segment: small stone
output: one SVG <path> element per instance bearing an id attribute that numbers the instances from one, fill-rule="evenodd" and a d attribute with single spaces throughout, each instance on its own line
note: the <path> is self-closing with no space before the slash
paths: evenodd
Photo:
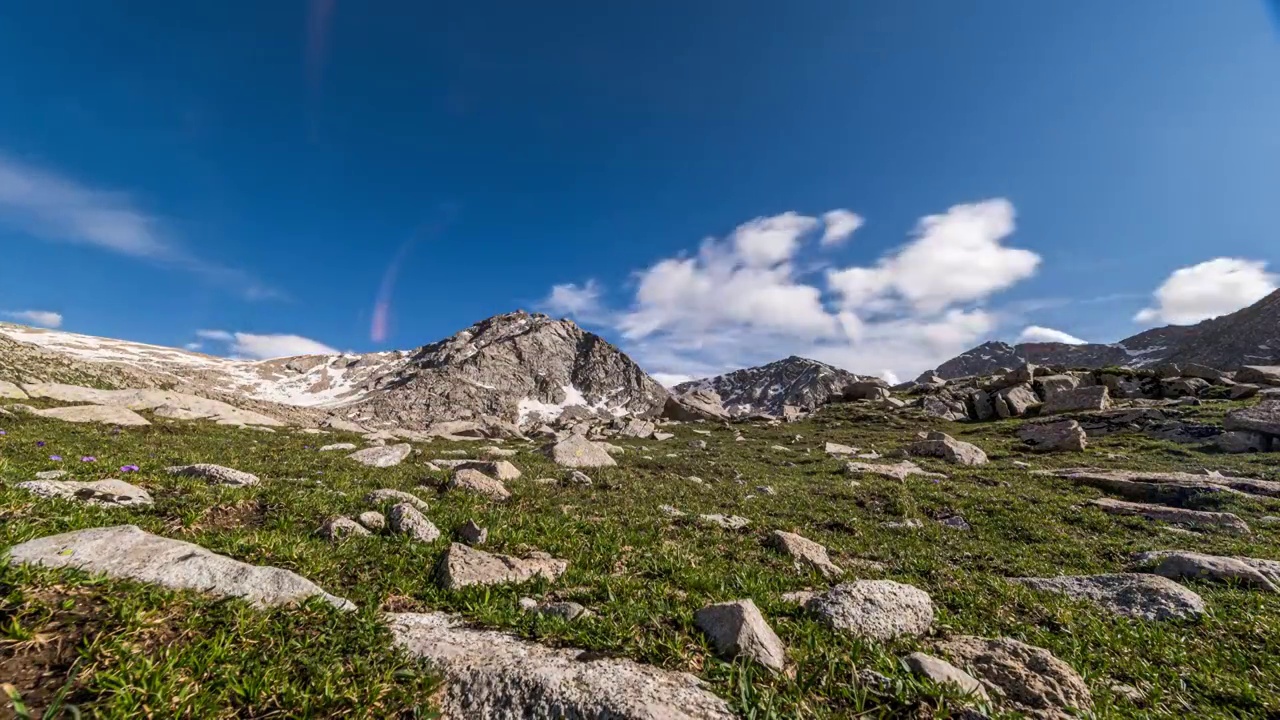
<path id="1" fill-rule="evenodd" d="M 915 518 L 911 518 L 900 521 L 888 521 L 881 523 L 882 527 L 890 529 L 920 529 L 924 527 L 923 521 Z"/>
<path id="2" fill-rule="evenodd" d="M 380 447 L 372 447 L 357 451 L 346 457 L 369 467 L 384 468 L 400 464 L 412 451 L 412 447 L 407 443 L 398 444 Z"/>
<path id="3" fill-rule="evenodd" d="M 944 526 L 961 531 L 967 531 L 971 530 L 971 526 L 963 516 L 955 515 L 939 520 L 939 523 Z"/>
<path id="4" fill-rule="evenodd" d="M 727 516 L 720 514 L 704 514 L 698 516 L 701 521 L 705 523 L 715 525 L 726 530 L 740 530 L 746 528 L 751 522 L 747 519 L 742 517 L 731 515 Z"/>
<path id="5" fill-rule="evenodd" d="M 692 440 L 687 444 L 691 449 L 698 450 L 706 450 L 708 446 L 706 440 Z"/>
<path id="6" fill-rule="evenodd" d="M 659 511 L 665 515 L 672 518 L 677 518 L 685 516 L 687 514 L 673 506 L 664 504 L 658 506 Z"/>
<path id="7" fill-rule="evenodd" d="M 593 616 L 591 611 L 579 603 L 568 601 L 541 603 L 534 602 L 532 607 L 527 606 L 522 598 L 521 604 L 526 610 L 542 616 L 558 618 L 565 621 L 573 621 L 581 618 Z"/>
<path id="8" fill-rule="evenodd" d="M 497 501 L 504 501 L 510 498 L 510 493 L 501 481 L 489 477 L 480 471 L 468 468 L 461 468 L 454 471 L 449 482 L 449 488 L 465 490 L 476 493 Z"/>
<path id="9" fill-rule="evenodd" d="M 927 679 L 939 685 L 948 684 L 954 685 L 967 695 L 973 695 L 984 701 L 988 700 L 988 694 L 980 681 L 944 660 L 920 652 L 916 652 L 904 657 L 904 663 L 913 674 Z"/>
<path id="10" fill-rule="evenodd" d="M 364 527 L 372 532 L 378 532 L 384 529 L 387 523 L 385 518 L 382 513 L 375 511 L 366 511 L 361 513 L 357 517 L 357 521 Z"/>
<path id="11" fill-rule="evenodd" d="M 766 485 L 760 485 L 755 488 L 757 492 L 767 496 L 776 496 L 777 494 L 776 490 L 772 486 Z"/>
<path id="12" fill-rule="evenodd" d="M 487 541 L 488 533 L 487 529 L 478 525 L 474 520 L 469 520 L 455 531 L 459 538 L 465 543 L 472 546 L 483 544 Z"/>
<path id="13" fill-rule="evenodd" d="M 751 599 L 709 605 L 699 610 L 694 617 L 695 625 L 706 634 L 717 654 L 726 659 L 731 659 L 741 656 L 746 657 L 775 672 L 783 670 L 786 661 L 785 648 L 780 639 L 766 621 Z"/>
<path id="14" fill-rule="evenodd" d="M 785 602 L 802 606 L 806 604 L 812 599 L 818 596 L 819 592 L 808 590 L 801 590 L 782 593 L 780 597 Z"/>
<path id="15" fill-rule="evenodd" d="M 410 503 L 398 503 L 390 508 L 387 514 L 388 525 L 393 532 L 408 536 L 415 540 L 422 542 L 431 542 L 439 538 L 441 534 L 438 528 Z"/>
<path id="16" fill-rule="evenodd" d="M 518 451 L 514 449 L 501 448 L 496 446 L 487 446 L 480 449 L 483 455 L 493 458 L 509 458 L 517 455 Z"/>
<path id="17" fill-rule="evenodd" d="M 579 435 L 572 435 L 562 441 L 546 446 L 543 450 L 553 461 L 564 467 L 576 468 L 593 467 L 615 467 L 617 463 L 601 444 L 590 441 Z"/>
<path id="18" fill-rule="evenodd" d="M 346 442 L 323 445 L 318 450 L 322 452 L 337 451 L 349 451 L 354 450 L 358 447 L 354 443 Z"/>
<path id="19" fill-rule="evenodd" d="M 655 432 L 652 437 L 658 441 L 663 441 L 668 440 L 675 437 L 675 435 L 671 433 L 665 432 Z"/>
<path id="20" fill-rule="evenodd" d="M 324 522 L 317 532 L 320 537 L 330 540 L 339 540 L 348 537 L 369 536 L 370 532 L 364 527 L 349 518 L 342 516 L 338 516 L 329 519 Z"/>
<path id="21" fill-rule="evenodd" d="M 830 442 L 826 442 L 824 448 L 824 452 L 829 455 L 836 457 L 853 455 L 857 453 L 858 449 L 854 447 L 846 445 Z"/>
<path id="22" fill-rule="evenodd" d="M 566 482 L 571 485 L 574 485 L 582 487 L 590 487 L 593 485 L 593 481 L 588 475 L 576 470 L 571 472 Z"/>
<path id="23" fill-rule="evenodd" d="M 503 482 L 519 479 L 522 475 L 521 471 L 508 461 L 503 460 L 495 461 L 472 461 L 459 465 L 456 469 L 472 469 Z"/>
<path id="24" fill-rule="evenodd" d="M 372 491 L 366 494 L 363 499 L 364 504 L 379 508 L 391 504 L 404 502 L 412 505 L 421 512 L 428 512 L 428 504 L 420 498 L 407 492 L 386 488 Z"/>
<path id="25" fill-rule="evenodd" d="M 851 461 L 845 464 L 845 472 L 850 475 L 869 474 L 874 474 L 898 480 L 903 480 L 912 475 L 919 475 L 927 477 L 945 478 L 943 474 L 926 471 L 911 461 L 904 461 L 894 464 L 867 463 Z"/>
<path id="26" fill-rule="evenodd" d="M 166 469 L 169 474 L 174 475 L 203 478 L 211 483 L 235 486 L 250 486 L 260 484 L 259 476 L 219 465 L 203 463 L 183 466 L 174 466 Z"/>
<path id="27" fill-rule="evenodd" d="M 903 635 L 920 635 L 928 631 L 934 620 L 934 608 L 928 594 L 913 586 L 886 580 L 860 580 L 839 585 L 809 601 L 805 607 L 830 627 L 861 637 L 884 641 Z"/>
<path id="28" fill-rule="evenodd" d="M 44 471 L 35 473 L 35 478 L 38 480 L 55 480 L 68 475 L 68 472 L 64 470 L 51 470 L 49 471 Z"/>
<path id="29" fill-rule="evenodd" d="M 823 576 L 829 579 L 837 577 L 843 574 L 843 570 L 832 562 L 825 547 L 798 534 L 777 530 L 771 532 L 766 541 L 769 546 L 787 554 L 793 558 L 798 565 L 802 562 L 807 564 L 818 570 Z"/>

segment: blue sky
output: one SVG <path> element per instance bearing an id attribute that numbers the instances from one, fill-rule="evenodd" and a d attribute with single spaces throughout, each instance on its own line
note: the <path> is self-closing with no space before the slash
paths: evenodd
<path id="1" fill-rule="evenodd" d="M 125 10 L 108 4 L 7 3 L 0 11 L 0 218 L 0 311 L 58 313 L 66 330 L 248 356 L 328 347 L 360 351 L 415 347 L 498 312 L 524 308 L 571 314 L 668 379 L 805 353 L 866 373 L 912 374 L 987 338 L 1015 339 L 1030 325 L 1093 341 L 1113 341 L 1161 322 L 1189 322 L 1243 306 L 1275 286 L 1280 257 L 1280 37 L 1262 2 L 908 2 L 562 3 L 472 2 L 441 9 L 414 2 L 309 1 L 185 3 L 138 1 Z M 381 286 L 398 254 L 383 333 L 371 333 Z"/>

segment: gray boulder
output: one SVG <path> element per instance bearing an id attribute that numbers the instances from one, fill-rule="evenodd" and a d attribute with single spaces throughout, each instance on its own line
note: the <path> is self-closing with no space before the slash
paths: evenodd
<path id="1" fill-rule="evenodd" d="M 786 664 L 785 646 L 750 599 L 708 605 L 695 613 L 694 624 L 706 634 L 717 654 L 727 659 L 746 657 L 776 672 L 781 671 Z"/>
<path id="2" fill-rule="evenodd" d="M 117 479 L 108 479 L 86 482 L 39 479 L 17 483 L 16 487 L 41 497 L 55 497 L 103 506 L 125 506 L 152 505 L 154 501 L 145 489 Z"/>
<path id="3" fill-rule="evenodd" d="M 1083 451 L 1087 445 L 1087 437 L 1084 430 L 1076 420 L 1060 420 L 1052 422 L 1027 422 L 1017 430 L 1018 438 L 1036 452 L 1062 452 Z"/>
<path id="4" fill-rule="evenodd" d="M 624 437 L 631 437 L 639 439 L 646 439 L 651 438 L 656 431 L 656 425 L 651 421 L 638 418 L 632 418 L 619 430 L 619 434 Z"/>
<path id="5" fill-rule="evenodd" d="M 393 445 L 366 448 L 350 454 L 348 458 L 367 466 L 379 468 L 391 467 L 400 464 L 412 451 L 412 447 L 407 442 Z"/>
<path id="6" fill-rule="evenodd" d="M 356 519 L 359 524 L 372 532 L 379 532 L 386 528 L 387 521 L 385 516 L 381 513 L 377 511 L 366 511 L 359 514 Z"/>
<path id="7" fill-rule="evenodd" d="M 916 652 L 904 657 L 903 662 L 912 673 L 940 685 L 949 684 L 955 686 L 967 695 L 973 695 L 984 701 L 988 700 L 988 694 L 980 681 L 944 660 L 920 652 Z"/>
<path id="8" fill-rule="evenodd" d="M 1249 527 L 1240 517 L 1232 513 L 1190 510 L 1149 504 L 1129 502 L 1105 498 L 1090 500 L 1090 504 L 1110 514 L 1120 515 L 1139 516 L 1149 519 L 1197 528 L 1219 528 L 1233 532 L 1250 533 Z"/>
<path id="9" fill-rule="evenodd" d="M 720 396 L 714 391 L 707 389 L 694 389 L 687 392 L 670 395 L 666 400 L 662 413 L 664 418 L 687 422 L 693 422 L 701 420 L 714 421 L 728 420 L 729 416 L 722 403 Z"/>
<path id="10" fill-rule="evenodd" d="M 1280 436 L 1280 400 L 1272 399 L 1267 399 L 1252 407 L 1236 409 L 1228 412 L 1224 420 L 1224 428 L 1229 431 L 1246 431 L 1264 434 L 1270 436 Z"/>
<path id="11" fill-rule="evenodd" d="M 1235 373 L 1234 380 L 1238 383 L 1248 383 L 1260 385 L 1280 386 L 1280 366 L 1243 366 Z"/>
<path id="12" fill-rule="evenodd" d="M 1036 379 L 1036 384 L 1040 389 L 1043 396 L 1046 400 L 1061 392 L 1073 390 L 1080 386 L 1080 378 L 1074 375 L 1061 374 L 1057 375 L 1042 376 Z"/>
<path id="13" fill-rule="evenodd" d="M 394 505 L 389 509 L 386 517 L 389 528 L 396 533 L 408 536 L 417 541 L 430 543 L 439 538 L 441 534 L 437 527 L 412 505 L 408 503 L 399 503 Z"/>
<path id="14" fill-rule="evenodd" d="M 1000 390 L 992 400 L 997 414 L 1000 418 L 1019 417 L 1024 415 L 1031 409 L 1041 404 L 1040 400 L 1029 384 L 1019 384 Z"/>
<path id="15" fill-rule="evenodd" d="M 465 543 L 472 546 L 483 544 L 487 541 L 488 535 L 488 531 L 485 527 L 480 526 L 473 520 L 468 520 L 466 523 L 458 527 L 456 531 L 457 536 Z"/>
<path id="16" fill-rule="evenodd" d="M 518 583 L 526 582 L 539 574 L 549 580 L 556 580 L 567 568 L 569 562 L 542 554 L 524 559 L 484 552 L 459 543 L 453 543 L 441 558 L 436 571 L 441 585 L 447 589 L 456 589 L 467 586 Z"/>
<path id="17" fill-rule="evenodd" d="M 395 614 L 388 616 L 395 645 L 423 662 L 444 679 L 436 698 L 445 717 L 499 720 L 522 720 L 562 718 L 625 720 L 734 720 L 735 716 L 724 701 L 703 687 L 693 675 L 643 665 L 627 659 L 604 657 L 589 658 L 582 649 L 548 647 L 495 631 L 469 628 L 465 621 L 441 613 Z"/>
<path id="18" fill-rule="evenodd" d="M 1274 443 L 1270 437 L 1261 433 L 1245 430 L 1231 430 L 1218 435 L 1213 442 L 1214 446 L 1224 453 L 1233 454 L 1268 452 Z"/>
<path id="19" fill-rule="evenodd" d="M 1089 386 L 1060 391 L 1047 399 L 1041 408 L 1041 415 L 1047 415 L 1074 412 L 1097 411 L 1109 409 L 1111 403 L 1109 390 L 1105 385 Z"/>
<path id="20" fill-rule="evenodd" d="M 1061 594 L 1075 599 L 1089 601 L 1109 611 L 1123 616 L 1152 621 L 1201 617 L 1206 613 L 1205 604 L 1199 595 L 1165 577 L 1149 574 L 1111 574 L 1088 576 L 1063 576 L 1048 578 L 1018 578 L 1014 581 L 1036 590 Z"/>
<path id="21" fill-rule="evenodd" d="M 308 580 L 292 572 L 275 567 L 251 565 L 213 552 L 194 544 L 154 535 L 130 524 L 81 530 L 32 540 L 9 548 L 10 561 L 15 564 L 32 564 L 58 568 L 75 568 L 120 579 L 129 579 L 156 584 L 173 589 L 201 591 L 218 597 L 237 597 L 259 606 L 293 605 L 316 595 L 340 609 L 355 609 L 349 601 L 329 594 Z"/>
<path id="22" fill-rule="evenodd" d="M 1154 551 L 1135 554 L 1134 563 L 1141 567 L 1150 567 L 1151 573 L 1172 579 L 1194 579 L 1241 585 L 1280 594 L 1280 562 L 1246 557 L 1217 556 L 1185 551 Z"/>
<path id="23" fill-rule="evenodd" d="M 996 410 L 991 396 L 986 391 L 980 390 L 975 390 L 968 395 L 966 401 L 972 417 L 980 421 L 985 421 L 997 416 Z"/>
<path id="24" fill-rule="evenodd" d="M 260 478 L 250 473 L 214 464 L 201 463 L 189 465 L 168 467 L 166 471 L 172 475 L 201 478 L 211 483 L 241 487 L 260 484 Z"/>
<path id="25" fill-rule="evenodd" d="M 835 586 L 825 593 L 812 598 L 805 607 L 831 628 L 858 636 L 883 641 L 904 635 L 920 635 L 928 631 L 934 620 L 934 608 L 928 594 L 913 586 L 886 580 L 860 580 Z"/>
<path id="26" fill-rule="evenodd" d="M 905 447 L 903 451 L 906 455 L 914 456 L 937 457 L 945 460 L 950 463 L 971 466 L 976 465 L 984 465 L 989 461 L 984 451 L 972 444 L 956 440 L 948 435 L 938 432 L 931 432 L 926 435 L 925 439 L 915 442 Z"/>
<path id="27" fill-rule="evenodd" d="M 500 481 L 516 480 L 522 476 L 522 472 L 513 464 L 506 460 L 497 460 L 495 461 L 470 461 L 457 466 L 458 469 L 473 469 Z"/>
<path id="28" fill-rule="evenodd" d="M 367 528 L 345 516 L 338 516 L 327 519 L 315 533 L 325 539 L 334 541 L 350 537 L 370 536 L 370 532 Z"/>
<path id="29" fill-rule="evenodd" d="M 467 491 L 482 495 L 492 500 L 499 501 L 504 501 L 510 498 L 511 494 L 502 482 L 490 477 L 479 471 L 468 467 L 464 467 L 453 471 L 449 483 L 449 488 Z"/>
<path id="30" fill-rule="evenodd" d="M 565 439 L 544 447 L 543 452 L 560 466 L 573 468 L 596 467 L 609 467 L 616 466 L 616 462 L 601 443 L 593 442 L 579 435 L 572 435 Z"/>

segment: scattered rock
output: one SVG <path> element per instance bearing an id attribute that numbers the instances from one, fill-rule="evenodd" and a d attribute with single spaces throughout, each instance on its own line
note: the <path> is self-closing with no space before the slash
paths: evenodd
<path id="1" fill-rule="evenodd" d="M 98 405 L 84 405 L 52 408 L 41 410 L 36 410 L 34 414 L 43 417 L 67 422 L 84 423 L 95 423 L 125 426 L 145 426 L 151 423 L 137 413 L 125 407 Z"/>
<path id="2" fill-rule="evenodd" d="M 962 531 L 970 531 L 972 527 L 963 516 L 957 515 L 952 515 L 939 520 L 940 525 Z"/>
<path id="3" fill-rule="evenodd" d="M 821 593 L 810 590 L 801 590 L 782 593 L 780 597 L 784 602 L 803 606 Z"/>
<path id="4" fill-rule="evenodd" d="M 704 688 L 693 675 L 646 666 L 627 659 L 600 657 L 574 648 L 551 648 L 496 631 L 469 628 L 464 621 L 439 613 L 390 615 L 390 624 L 396 646 L 425 661 L 428 668 L 444 677 L 442 687 L 435 697 L 445 718 L 595 718 L 615 720 L 733 720 L 735 716 L 724 701 Z"/>
<path id="5" fill-rule="evenodd" d="M 439 538 L 441 534 L 437 527 L 412 505 L 408 503 L 397 503 L 388 510 L 387 517 L 388 526 L 395 533 L 407 535 L 413 539 L 422 542 L 432 542 Z"/>
<path id="6" fill-rule="evenodd" d="M 987 464 L 988 458 L 984 451 L 972 444 L 956 440 L 948 435 L 938 432 L 929 432 L 924 439 L 913 443 L 904 448 L 905 454 L 912 456 L 939 457 L 951 463 L 970 466 Z"/>
<path id="7" fill-rule="evenodd" d="M 381 508 L 389 504 L 402 503 L 408 503 L 421 512 L 429 511 L 427 502 L 408 492 L 387 488 L 372 490 L 364 496 L 363 501 L 366 505 Z"/>
<path id="8" fill-rule="evenodd" d="M 542 616 L 553 617 L 568 621 L 572 621 L 594 615 L 586 607 L 578 603 L 570 601 L 563 601 L 540 603 L 530 598 L 520 598 L 520 605 L 528 612 L 532 612 Z"/>
<path id="9" fill-rule="evenodd" d="M 1238 516 L 1232 513 L 1191 510 L 1103 498 L 1090 501 L 1091 504 L 1110 514 L 1140 516 L 1145 518 L 1198 528 L 1221 528 L 1229 531 L 1246 533 L 1250 531 L 1248 525 Z"/>
<path id="10" fill-rule="evenodd" d="M 1041 415 L 1049 415 L 1072 412 L 1098 411 L 1109 409 L 1111 402 L 1109 391 L 1105 385 L 1096 385 L 1060 391 L 1049 397 L 1041 408 Z"/>
<path id="11" fill-rule="evenodd" d="M 38 480 L 55 480 L 68 475 L 68 472 L 64 470 L 51 470 L 49 471 L 43 471 L 35 473 L 35 478 Z"/>
<path id="12" fill-rule="evenodd" d="M 342 609 L 355 609 L 351 602 L 327 593 L 310 581 L 292 572 L 275 567 L 250 565 L 210 551 L 200 546 L 151 534 L 132 524 L 82 530 L 40 538 L 16 545 L 9 549 L 10 561 L 16 564 L 33 564 L 56 568 L 69 567 L 109 576 L 156 584 L 173 589 L 202 591 L 218 597 L 237 597 L 259 606 L 273 606 L 299 603 L 312 596 L 317 596 Z"/>
<path id="13" fill-rule="evenodd" d="M 166 471 L 172 475 L 202 478 L 212 483 L 217 484 L 236 486 L 250 486 L 259 484 L 261 480 L 258 476 L 238 470 L 214 464 L 201 463 L 192 465 L 167 467 Z"/>
<path id="14" fill-rule="evenodd" d="M 504 460 L 496 461 L 472 461 L 459 465 L 456 469 L 472 469 L 503 482 L 518 479 L 522 476 L 521 471 L 508 461 Z"/>
<path id="15" fill-rule="evenodd" d="M 705 523 L 715 525 L 726 530 L 740 530 L 749 526 L 750 522 L 748 519 L 733 515 L 726 516 L 721 514 L 704 514 L 698 516 L 699 520 Z"/>
<path id="16" fill-rule="evenodd" d="M 890 529 L 909 529 L 913 530 L 923 528 L 923 522 L 915 518 L 911 518 L 900 521 L 886 521 L 880 524 L 882 527 Z"/>
<path id="17" fill-rule="evenodd" d="M 695 613 L 694 624 L 706 634 L 717 654 L 726 659 L 732 659 L 740 656 L 748 658 L 775 672 L 783 670 L 786 662 L 785 649 L 780 639 L 766 621 L 751 599 L 708 605 Z"/>
<path id="18" fill-rule="evenodd" d="M 382 513 L 375 511 L 366 511 L 361 513 L 357 517 L 357 521 L 364 527 L 372 532 L 379 532 L 386 528 L 387 523 L 386 518 Z"/>
<path id="19" fill-rule="evenodd" d="M 658 510 L 665 515 L 672 518 L 684 517 L 687 514 L 672 505 L 663 504 L 658 506 Z"/>
<path id="20" fill-rule="evenodd" d="M 596 467 L 609 467 L 616 466 L 616 462 L 601 444 L 590 441 L 580 435 L 572 435 L 562 441 L 546 446 L 543 451 L 555 462 L 560 466 L 573 468 Z"/>
<path id="21" fill-rule="evenodd" d="M 655 432 L 652 437 L 658 441 L 663 441 L 668 440 L 676 436 L 672 433 L 664 432 Z"/>
<path id="22" fill-rule="evenodd" d="M 318 536 L 328 540 L 338 540 L 354 536 L 370 536 L 370 530 L 345 516 L 336 516 L 325 521 L 317 531 Z"/>
<path id="23" fill-rule="evenodd" d="M 1013 580 L 1036 590 L 1062 594 L 1074 599 L 1090 601 L 1109 611 L 1123 616 L 1152 621 L 1195 618 L 1205 615 L 1205 604 L 1199 595 L 1160 575 L 1144 574 L 1111 574 L 1088 576 L 1063 576 L 1048 578 L 1017 578 Z"/>
<path id="24" fill-rule="evenodd" d="M 501 481 L 492 478 L 477 470 L 464 467 L 453 471 L 449 484 L 449 488 L 465 490 L 476 493 L 497 501 L 506 501 L 511 495 Z"/>
<path id="25" fill-rule="evenodd" d="M 1087 445 L 1086 434 L 1076 420 L 1062 420 L 1051 422 L 1030 422 L 1023 425 L 1018 429 L 1017 436 L 1035 452 L 1083 451 Z"/>
<path id="26" fill-rule="evenodd" d="M 28 399 L 28 395 L 17 385 L 11 382 L 0 380 L 0 399 L 10 399 L 23 400 Z"/>
<path id="27" fill-rule="evenodd" d="M 162 405 L 153 409 L 152 413 L 154 417 L 174 420 L 187 421 L 191 421 L 210 418 L 210 415 L 206 412 L 190 409 L 174 405 Z"/>
<path id="28" fill-rule="evenodd" d="M 86 482 L 37 479 L 38 480 L 17 483 L 16 487 L 42 497 L 57 497 L 102 506 L 122 506 L 153 505 L 153 500 L 145 489 L 117 479 L 108 479 Z"/>
<path id="29" fill-rule="evenodd" d="M 973 695 L 984 701 L 988 700 L 988 694 L 980 681 L 944 660 L 920 652 L 916 652 L 904 657 L 903 662 L 912 673 L 940 685 L 949 684 L 953 685 L 960 689 L 964 694 Z"/>
<path id="30" fill-rule="evenodd" d="M 997 415 L 1002 418 L 1021 417 L 1033 408 L 1041 404 L 1040 399 L 1029 384 L 1020 384 L 1000 390 L 993 398 L 993 403 Z"/>
<path id="31" fill-rule="evenodd" d="M 569 484 L 584 487 L 591 487 L 593 484 L 593 480 L 587 475 L 580 471 L 574 470 L 569 475 L 566 482 Z"/>
<path id="32" fill-rule="evenodd" d="M 826 442 L 824 448 L 824 452 L 829 455 L 836 457 L 853 455 L 859 452 L 858 448 L 846 445 L 830 442 Z"/>
<path id="33" fill-rule="evenodd" d="M 488 533 L 487 529 L 478 525 L 474 520 L 468 520 L 466 523 L 458 527 L 456 531 L 457 536 L 465 543 L 472 546 L 484 544 L 487 541 Z"/>
<path id="34" fill-rule="evenodd" d="M 1092 698 L 1084 681 L 1071 667 L 1044 649 L 1007 638 L 991 639 L 967 636 L 960 636 L 939 644 L 940 651 L 959 667 L 965 668 L 989 687 L 998 691 L 1004 703 L 1030 717 L 1045 720 L 1071 720 L 1078 716 L 1078 712 L 1092 709 Z"/>
<path id="35" fill-rule="evenodd" d="M 639 439 L 646 439 L 652 437 L 656 431 L 656 425 L 651 421 L 638 418 L 631 418 L 619 431 L 619 435 L 626 437 L 631 437 Z"/>
<path id="36" fill-rule="evenodd" d="M 407 442 L 393 445 L 366 448 L 353 453 L 346 457 L 367 466 L 381 468 L 391 467 L 399 464 L 412 452 L 412 447 Z"/>
<path id="37" fill-rule="evenodd" d="M 1280 386 L 1280 366 L 1243 366 L 1236 373 L 1234 379 L 1237 383 L 1247 383 L 1272 386 Z"/>
<path id="38" fill-rule="evenodd" d="M 354 450 L 358 447 L 354 443 L 346 442 L 340 442 L 342 443 L 337 443 L 321 446 L 318 450 L 322 452 L 337 451 L 349 451 Z"/>
<path id="39" fill-rule="evenodd" d="M 1142 567 L 1151 566 L 1151 572 L 1170 579 L 1195 579 L 1238 584 L 1280 594 L 1280 562 L 1245 557 L 1216 556 L 1186 551 L 1154 551 L 1135 554 L 1134 559 L 1135 564 Z"/>
<path id="40" fill-rule="evenodd" d="M 903 635 L 920 635 L 928 631 L 933 622 L 934 609 L 928 594 L 913 586 L 886 580 L 860 580 L 838 585 L 809 601 L 805 606 L 831 627 L 861 637 L 884 641 Z"/>
<path id="41" fill-rule="evenodd" d="M 904 461 L 894 464 L 882 464 L 851 461 L 845 464 L 845 473 L 852 475 L 856 475 L 864 473 L 875 474 L 894 479 L 903 480 L 912 475 L 919 475 L 927 477 L 945 478 L 943 474 L 926 471 L 911 461 Z"/>
<path id="42" fill-rule="evenodd" d="M 1241 400 L 1251 398 L 1257 395 L 1262 388 L 1258 385 L 1244 383 L 1246 384 L 1237 384 L 1231 387 L 1230 394 L 1230 399 L 1235 400 Z"/>
<path id="43" fill-rule="evenodd" d="M 796 561 L 797 567 L 802 562 L 814 567 L 825 577 L 829 579 L 837 577 L 843 574 L 843 570 L 832 563 L 824 546 L 797 534 L 783 531 L 776 530 L 771 532 L 766 541 L 768 545 L 789 555 Z"/>
<path id="44" fill-rule="evenodd" d="M 567 569 L 568 561 L 546 557 L 516 558 L 511 556 L 488 553 L 459 543 L 453 543 L 442 557 L 437 568 L 437 576 L 442 586 L 449 590 L 468 586 L 513 583 L 521 583 L 540 575 L 549 580 L 555 580 Z"/>
<path id="45" fill-rule="evenodd" d="M 1280 400 L 1272 399 L 1267 399 L 1251 407 L 1241 408 L 1228 412 L 1224 420 L 1224 428 L 1229 431 L 1246 431 L 1264 434 L 1270 436 L 1280 436 Z"/>
<path id="46" fill-rule="evenodd" d="M 1271 438 L 1260 433 L 1244 430 L 1229 430 L 1214 438 L 1214 444 L 1220 451 L 1230 454 L 1236 454 L 1268 452 L 1272 444 Z"/>
<path id="47" fill-rule="evenodd" d="M 696 440 L 698 439 L 689 441 L 688 445 L 690 449 L 697 450 L 706 450 L 708 446 L 707 442 L 704 440 Z"/>
<path id="48" fill-rule="evenodd" d="M 517 455 L 518 451 L 514 449 L 501 448 L 496 446 L 488 446 L 481 448 L 481 452 L 488 457 L 495 458 L 509 458 Z"/>

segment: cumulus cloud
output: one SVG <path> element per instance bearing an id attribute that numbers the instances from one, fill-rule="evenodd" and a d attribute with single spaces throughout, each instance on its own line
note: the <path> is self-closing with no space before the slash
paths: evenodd
<path id="1" fill-rule="evenodd" d="M 796 353 L 865 374 L 891 378 L 912 376 L 972 347 L 995 330 L 999 316 L 980 307 L 990 296 L 1034 274 L 1041 259 L 1033 252 L 1005 245 L 1014 228 L 1014 208 L 1004 199 L 951 207 L 946 213 L 922 217 L 904 245 L 869 265 L 834 269 L 816 278 L 802 271 L 806 241 L 814 237 L 818 248 L 828 236 L 847 238 L 863 220 L 842 209 L 824 213 L 821 220 L 792 212 L 748 221 L 723 238 L 705 238 L 695 254 L 664 258 L 635 273 L 635 294 L 628 306 L 610 314 L 607 326 L 621 334 L 623 348 L 648 370 L 667 378 L 703 377 L 739 367 L 770 362 Z"/>
<path id="2" fill-rule="evenodd" d="M 24 310 L 20 311 L 7 311 L 0 314 L 8 318 L 13 319 L 25 324 L 49 328 L 60 328 L 63 322 L 63 317 L 60 313 L 41 310 Z"/>
<path id="3" fill-rule="evenodd" d="M 1254 303 L 1277 289 L 1277 275 L 1267 272 L 1265 261 L 1221 257 L 1176 270 L 1153 292 L 1155 304 L 1140 311 L 1134 318 L 1135 322 L 1187 325 L 1233 312 Z"/>
<path id="4" fill-rule="evenodd" d="M 822 217 L 825 227 L 820 243 L 823 247 L 835 246 L 843 243 L 857 230 L 864 224 L 864 219 L 857 214 L 845 209 L 836 209 L 824 213 Z"/>
<path id="5" fill-rule="evenodd" d="M 555 285 L 545 299 L 539 303 L 539 310 L 551 315 L 572 317 L 589 321 L 600 317 L 603 311 L 601 303 L 602 288 L 596 280 L 592 279 L 581 285 L 570 283 Z"/>
<path id="6" fill-rule="evenodd" d="M 268 359 L 306 355 L 341 354 L 338 350 L 316 340 L 292 334 L 257 334 L 219 330 L 199 330 L 195 332 L 198 338 L 227 344 L 229 353 L 236 357 L 254 359 Z"/>
<path id="7" fill-rule="evenodd" d="M 0 224 L 23 234 L 44 240 L 91 246 L 111 252 L 191 272 L 213 282 L 234 288 L 248 299 L 263 299 L 280 296 L 277 291 L 261 283 L 246 272 L 197 257 L 177 244 L 158 218 L 140 209 L 128 194 L 93 188 L 48 170 L 0 156 Z"/>
<path id="8" fill-rule="evenodd" d="M 1085 344 L 1089 342 L 1062 331 L 1037 325 L 1032 325 L 1023 329 L 1017 338 L 1016 343 L 1045 343 L 1049 342 L 1071 344 Z"/>
<path id="9" fill-rule="evenodd" d="M 670 388 L 683 383 L 696 379 L 694 376 L 685 374 L 656 372 L 651 375 L 656 381 L 665 387 Z"/>

